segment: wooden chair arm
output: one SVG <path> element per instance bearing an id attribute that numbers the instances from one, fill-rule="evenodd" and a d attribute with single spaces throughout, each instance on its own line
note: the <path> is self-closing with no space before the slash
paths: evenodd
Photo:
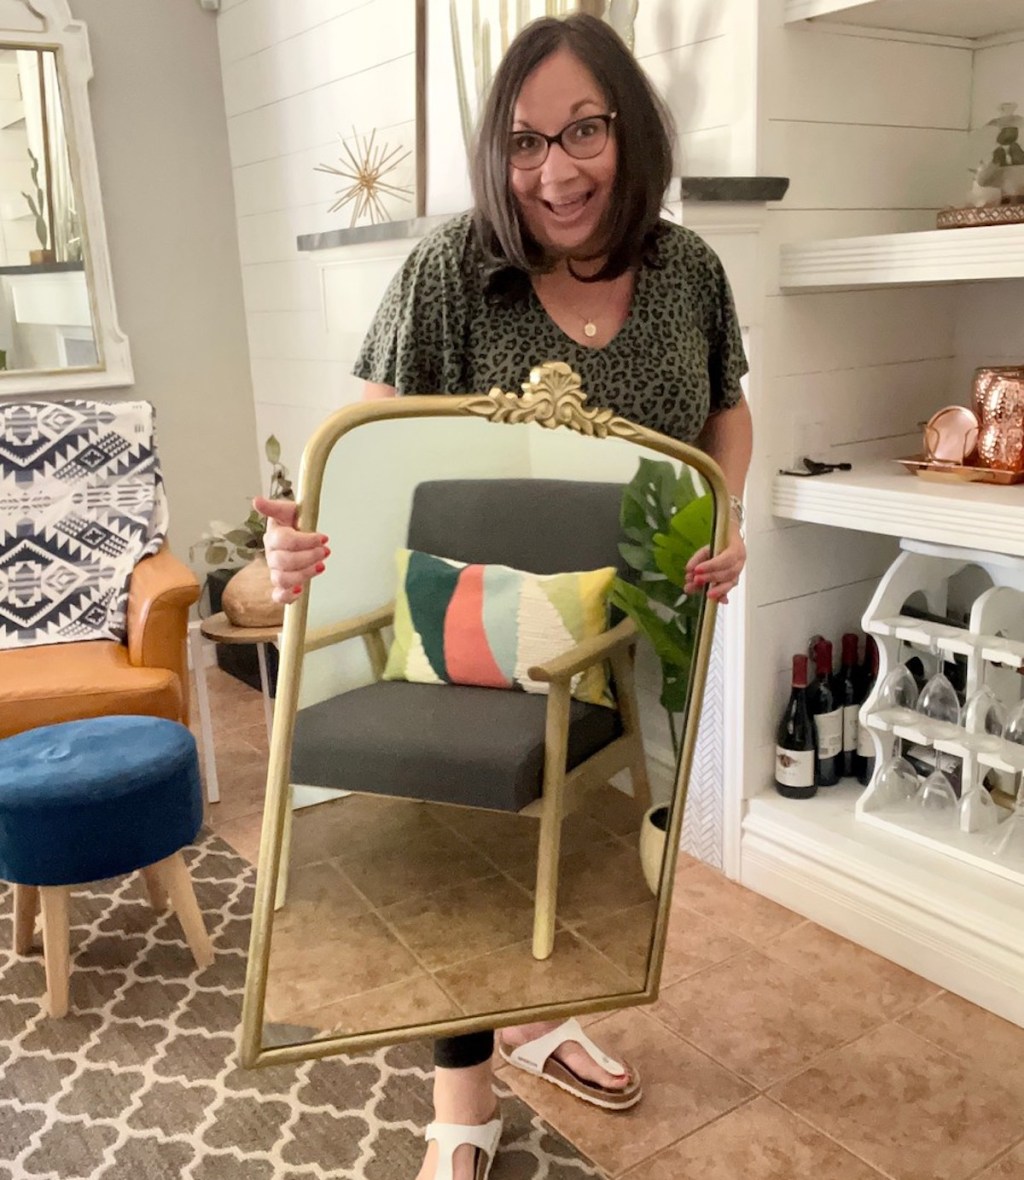
<path id="1" fill-rule="evenodd" d="M 372 634 L 393 623 L 394 615 L 394 601 L 366 613 L 307 632 L 303 650 L 308 653 L 351 639 Z"/>
<path id="2" fill-rule="evenodd" d="M 549 683 L 569 680 L 575 675 L 600 662 L 607 659 L 620 650 L 627 650 L 636 644 L 638 636 L 637 628 L 628 616 L 612 628 L 595 637 L 583 641 L 570 650 L 541 665 L 528 668 L 529 679 Z"/>

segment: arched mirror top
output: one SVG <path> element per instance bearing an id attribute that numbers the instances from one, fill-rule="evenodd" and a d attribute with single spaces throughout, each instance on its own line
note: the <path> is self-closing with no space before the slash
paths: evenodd
<path id="1" fill-rule="evenodd" d="M 131 385 L 133 378 L 128 341 L 118 325 L 87 86 L 93 73 L 86 26 L 72 16 L 67 0 L 0 0 L 0 396 Z"/>

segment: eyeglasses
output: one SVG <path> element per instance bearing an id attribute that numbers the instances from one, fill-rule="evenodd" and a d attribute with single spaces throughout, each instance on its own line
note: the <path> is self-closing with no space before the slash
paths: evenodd
<path id="1" fill-rule="evenodd" d="M 513 132 L 510 138 L 509 160 L 512 166 L 519 170 L 531 170 L 541 167 L 547 158 L 552 145 L 558 143 L 569 156 L 576 159 L 587 159 L 595 157 L 602 152 L 608 141 L 611 124 L 616 117 L 617 111 L 606 114 L 588 116 L 570 123 L 554 136 L 548 136 L 534 130 Z"/>

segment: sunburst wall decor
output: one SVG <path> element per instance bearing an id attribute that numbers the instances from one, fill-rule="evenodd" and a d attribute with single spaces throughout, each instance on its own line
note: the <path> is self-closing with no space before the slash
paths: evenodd
<path id="1" fill-rule="evenodd" d="M 356 143 L 356 152 L 342 139 L 342 147 L 349 160 L 341 159 L 342 168 L 327 164 L 318 164 L 314 170 L 339 176 L 353 183 L 338 191 L 338 198 L 330 207 L 328 212 L 335 212 L 350 204 L 353 208 L 350 226 L 355 226 L 361 216 L 368 214 L 371 224 L 391 220 L 382 199 L 384 195 L 404 201 L 410 200 L 412 193 L 411 187 L 395 185 L 384 181 L 411 153 L 385 144 L 375 145 L 375 130 L 361 141 L 353 127 L 353 137 Z"/>

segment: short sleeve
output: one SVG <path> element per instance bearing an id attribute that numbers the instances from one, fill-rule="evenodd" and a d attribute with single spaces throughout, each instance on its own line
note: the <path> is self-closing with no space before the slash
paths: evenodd
<path id="1" fill-rule="evenodd" d="M 712 278 L 711 289 L 715 302 L 709 317 L 709 342 L 708 358 L 711 412 L 732 408 L 741 401 L 743 396 L 741 380 L 749 368 L 744 348 L 739 320 L 730 286 L 721 262 L 717 256 L 712 254 Z"/>
<path id="2" fill-rule="evenodd" d="M 424 238 L 414 249 L 390 283 L 374 317 L 352 372 L 364 380 L 393 386 L 399 395 L 464 392 L 463 365 L 465 350 L 466 295 L 461 275 L 466 233 L 461 225 L 448 223 Z"/>

